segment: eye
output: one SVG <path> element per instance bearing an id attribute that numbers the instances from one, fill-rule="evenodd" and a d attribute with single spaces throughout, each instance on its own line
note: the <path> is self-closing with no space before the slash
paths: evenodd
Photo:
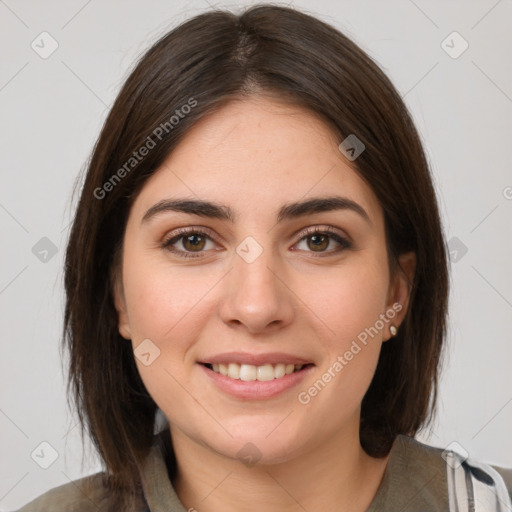
<path id="1" fill-rule="evenodd" d="M 323 228 L 317 227 L 309 228 L 305 231 L 305 236 L 302 237 L 298 244 L 299 245 L 304 241 L 307 248 L 307 252 L 319 253 L 318 256 L 330 255 L 334 253 L 338 253 L 345 249 L 351 248 L 352 244 L 348 240 L 337 233 L 331 227 Z M 326 249 L 330 246 L 332 241 L 335 241 L 338 245 L 338 247 L 332 250 L 327 251 Z M 300 234 L 304 235 L 304 232 Z"/>
<path id="2" fill-rule="evenodd" d="M 162 242 L 162 247 L 180 257 L 187 258 L 196 258 L 201 257 L 202 253 L 210 249 L 215 249 L 214 237 L 208 229 L 204 228 L 200 229 L 196 228 L 180 228 L 177 233 Z M 307 252 L 318 253 L 314 256 L 328 256 L 341 251 L 352 247 L 352 243 L 337 233 L 331 227 L 321 228 L 317 226 L 308 229 L 300 233 L 301 238 L 297 245 L 299 245 L 304 242 L 306 245 L 306 249 L 299 249 Z M 333 241 L 339 246 L 335 249 L 325 250 L 331 245 Z M 213 245 L 208 247 L 209 242 Z"/>
<path id="3" fill-rule="evenodd" d="M 214 243 L 212 238 L 206 230 L 204 231 L 192 228 L 183 228 L 178 230 L 179 234 L 167 239 L 162 242 L 162 247 L 176 254 L 180 257 L 191 258 L 200 257 L 203 251 L 213 248 L 208 246 L 208 242 Z"/>

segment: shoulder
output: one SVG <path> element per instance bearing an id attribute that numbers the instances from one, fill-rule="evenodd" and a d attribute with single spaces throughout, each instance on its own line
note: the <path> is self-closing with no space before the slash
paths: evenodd
<path id="1" fill-rule="evenodd" d="M 500 475 L 504 481 L 512 501 L 512 468 L 507 469 L 495 466 L 492 466 Z"/>
<path id="2" fill-rule="evenodd" d="M 73 481 L 50 490 L 25 505 L 16 512 L 100 512 L 106 511 L 107 490 L 104 484 L 104 473 L 101 472 Z"/>
<path id="3" fill-rule="evenodd" d="M 400 435 L 395 438 L 386 470 L 380 487 L 368 512 L 375 512 L 385 510 L 401 510 L 409 512 L 423 512 L 427 510 L 450 510 L 450 499 L 453 499 L 453 489 L 448 482 L 453 479 L 453 468 L 448 464 L 452 462 L 445 449 L 425 444 L 409 436 Z M 457 471 L 458 476 L 465 474 L 463 480 L 478 488 L 478 492 L 485 491 L 485 487 L 490 490 L 485 496 L 499 495 L 502 499 L 507 493 L 512 493 L 512 470 L 497 468 L 468 459 L 462 463 Z M 473 492 L 464 486 L 464 498 L 467 499 L 466 491 Z M 463 492 L 457 490 L 457 495 Z"/>
<path id="4" fill-rule="evenodd" d="M 162 490 L 167 478 L 167 486 L 172 487 L 168 481 L 167 472 L 162 451 L 165 445 L 165 433 L 154 436 L 153 445 L 146 458 L 142 484 L 144 488 L 137 494 L 123 494 L 117 498 L 124 503 L 121 508 L 118 503 L 113 503 L 115 483 L 110 482 L 107 474 L 103 471 L 75 480 L 54 488 L 41 495 L 14 512 L 109 512 L 122 509 L 122 512 L 145 512 L 149 511 L 148 500 L 157 505 L 164 506 Z M 179 502 L 176 496 L 176 502 Z"/>
<path id="5" fill-rule="evenodd" d="M 394 448 L 399 456 L 397 460 L 401 469 L 408 475 L 407 479 L 417 479 L 418 487 L 423 482 L 429 481 L 436 494 L 445 495 L 447 483 L 447 468 L 446 451 L 442 448 L 427 445 L 411 437 L 401 435 L 396 438 Z M 472 475 L 478 480 L 490 482 L 502 479 L 506 489 L 512 500 L 512 469 L 501 468 L 481 461 L 469 458 L 462 460 L 465 471 Z M 492 480 L 486 479 L 482 471 L 488 475 Z"/>
<path id="6" fill-rule="evenodd" d="M 389 486 L 386 497 L 387 505 L 393 507 L 398 506 L 397 510 L 401 509 L 409 511 L 434 510 L 447 510 L 448 496 L 445 461 L 442 456 L 442 449 L 425 444 L 409 436 L 399 435 L 394 442 L 389 463 Z"/>

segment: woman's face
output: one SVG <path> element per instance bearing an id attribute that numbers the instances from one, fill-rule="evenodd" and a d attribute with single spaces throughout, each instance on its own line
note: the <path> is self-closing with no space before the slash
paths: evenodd
<path id="1" fill-rule="evenodd" d="M 138 370 L 149 393 L 170 421 L 172 432 L 226 456 L 238 459 L 248 452 L 263 462 L 285 461 L 312 449 L 336 435 L 358 436 L 361 402 L 375 371 L 382 342 L 390 337 L 389 325 L 400 325 L 407 303 L 407 286 L 404 277 L 391 278 L 388 268 L 383 213 L 377 198 L 338 149 L 339 142 L 325 124 L 307 112 L 266 98 L 234 101 L 196 124 L 144 187 L 131 208 L 124 238 L 121 280 L 116 299 L 121 335 L 132 340 Z"/>

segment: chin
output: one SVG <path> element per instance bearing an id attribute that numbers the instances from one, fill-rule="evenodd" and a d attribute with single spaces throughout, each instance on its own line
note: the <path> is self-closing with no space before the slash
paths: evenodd
<path id="1" fill-rule="evenodd" d="M 301 439 L 294 433 L 290 432 L 290 428 L 285 428 L 284 424 L 279 426 L 279 421 L 264 421 L 247 422 L 238 429 L 227 429 L 234 437 L 223 437 L 214 449 L 221 454 L 249 465 L 259 464 L 267 465 L 278 464 L 293 459 L 301 449 Z"/>

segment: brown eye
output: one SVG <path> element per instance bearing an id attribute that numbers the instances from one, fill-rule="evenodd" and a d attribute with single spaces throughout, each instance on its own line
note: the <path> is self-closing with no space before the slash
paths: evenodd
<path id="1" fill-rule="evenodd" d="M 192 234 L 181 238 L 183 239 L 182 244 L 185 249 L 189 251 L 201 251 L 204 247 L 206 242 L 204 237 L 198 234 Z"/>
<path id="2" fill-rule="evenodd" d="M 307 237 L 308 241 L 308 247 L 316 251 L 317 249 L 322 250 L 326 249 L 329 245 L 330 239 L 330 237 L 326 235 L 315 235 L 317 234 Z"/>
<path id="3" fill-rule="evenodd" d="M 318 227 L 313 227 L 300 234 L 303 235 L 298 244 L 305 243 L 307 249 L 300 249 L 312 253 L 316 253 L 315 256 L 327 256 L 335 254 L 352 247 L 352 243 L 348 240 L 332 230 L 332 228 L 328 228 L 322 229 Z M 328 251 L 327 248 L 331 245 L 331 241 L 338 245 Z"/>
<path id="4" fill-rule="evenodd" d="M 179 232 L 181 233 L 166 240 L 162 243 L 162 247 L 180 257 L 200 257 L 202 253 L 211 248 L 206 246 L 209 241 L 213 245 L 215 244 L 209 235 L 202 231 L 196 230 L 186 229 Z"/>

